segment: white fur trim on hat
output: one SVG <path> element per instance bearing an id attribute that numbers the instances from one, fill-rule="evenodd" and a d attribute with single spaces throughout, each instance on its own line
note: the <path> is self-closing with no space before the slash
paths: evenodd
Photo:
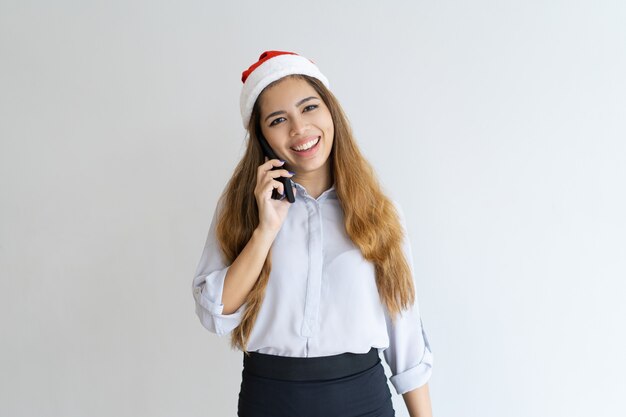
<path id="1" fill-rule="evenodd" d="M 304 74 L 319 79 L 329 89 L 329 84 L 328 79 L 322 74 L 317 66 L 308 59 L 299 55 L 287 54 L 272 57 L 264 62 L 251 72 L 244 83 L 240 97 L 240 109 L 244 128 L 247 129 L 254 103 L 265 87 L 277 80 L 291 74 Z"/>

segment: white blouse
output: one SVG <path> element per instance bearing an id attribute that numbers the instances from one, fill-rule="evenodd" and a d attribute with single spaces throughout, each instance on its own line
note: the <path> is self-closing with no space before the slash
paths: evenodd
<path id="1" fill-rule="evenodd" d="M 363 258 L 361 253 L 344 231 L 343 213 L 333 185 L 316 199 L 309 195 L 304 187 L 294 181 L 298 192 L 285 220 L 273 243 L 272 250 L 272 267 L 264 299 L 248 342 L 248 350 L 275 355 L 295 357 L 316 357 L 333 355 L 349 352 L 366 354 L 373 346 L 383 353 L 392 373 L 390 380 L 399 395 L 424 385 L 431 377 L 433 357 L 418 309 L 417 294 L 413 306 L 398 316 L 393 325 L 385 306 L 380 300 L 375 280 L 375 270 L 373 264 Z M 227 335 L 240 323 L 245 304 L 232 314 L 223 314 L 222 294 L 225 276 L 229 267 L 224 261 L 215 234 L 216 218 L 222 205 L 218 202 L 209 230 L 205 246 L 192 284 L 197 314 L 203 326 L 217 335 Z M 413 274 L 413 261 L 403 211 L 394 200 L 405 234 L 403 250 Z"/>

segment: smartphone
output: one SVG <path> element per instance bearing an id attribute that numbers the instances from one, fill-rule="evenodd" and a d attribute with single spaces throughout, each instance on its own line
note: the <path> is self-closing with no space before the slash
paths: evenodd
<path id="1" fill-rule="evenodd" d="M 279 181 L 284 185 L 285 196 L 280 194 L 277 189 L 273 189 L 271 199 L 281 200 L 286 197 L 290 203 L 295 203 L 295 197 L 292 189 L 293 185 L 291 178 L 282 176 L 275 179 Z M 279 159 L 269 145 L 268 141 L 258 132 L 257 136 L 264 153 L 269 159 Z M 272 170 L 283 169 L 283 167 L 273 167 Z"/>

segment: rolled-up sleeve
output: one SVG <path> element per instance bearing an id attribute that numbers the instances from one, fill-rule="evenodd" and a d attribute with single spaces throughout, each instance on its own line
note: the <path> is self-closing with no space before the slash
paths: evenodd
<path id="1" fill-rule="evenodd" d="M 403 394 L 427 383 L 432 374 L 433 356 L 429 342 L 420 316 L 418 299 L 416 293 L 414 304 L 407 310 L 402 311 L 393 324 L 385 308 L 386 319 L 390 345 L 383 353 L 392 373 L 390 380 L 398 394 Z M 404 229 L 405 237 L 403 243 L 403 249 L 414 278 L 414 272 L 412 254 L 403 212 L 398 203 L 394 202 Z"/>
<path id="2" fill-rule="evenodd" d="M 196 313 L 204 327 L 210 331 L 221 336 L 230 333 L 241 321 L 246 304 L 245 303 L 236 311 L 231 314 L 222 314 L 223 310 L 222 296 L 225 277 L 230 265 L 225 264 L 222 253 L 216 238 L 215 229 L 221 202 L 218 203 L 212 219 L 203 251 L 193 279 L 192 288 L 196 309 Z"/>

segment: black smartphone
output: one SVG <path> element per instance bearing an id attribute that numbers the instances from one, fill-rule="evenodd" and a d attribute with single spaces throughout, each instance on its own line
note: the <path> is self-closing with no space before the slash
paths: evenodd
<path id="1" fill-rule="evenodd" d="M 291 203 L 295 203 L 295 197 L 292 189 L 293 185 L 291 178 L 282 176 L 275 179 L 279 181 L 284 185 L 285 196 L 283 196 L 279 193 L 277 189 L 273 189 L 271 199 L 282 200 L 286 196 L 287 200 Z M 267 141 L 261 134 L 257 133 L 257 136 L 264 153 L 269 159 L 279 159 L 269 145 Z M 273 167 L 272 170 L 283 169 L 283 167 Z"/>

